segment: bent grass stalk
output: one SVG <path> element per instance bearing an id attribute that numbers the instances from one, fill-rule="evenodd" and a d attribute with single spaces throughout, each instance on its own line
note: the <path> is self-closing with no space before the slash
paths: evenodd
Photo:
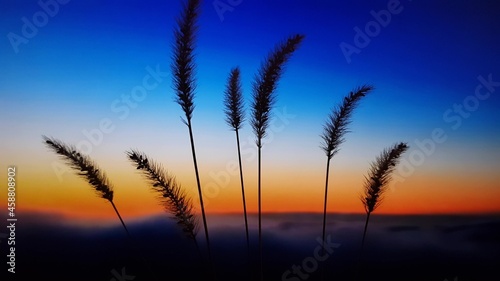
<path id="1" fill-rule="evenodd" d="M 239 130 L 242 126 L 244 119 L 244 105 L 240 75 L 240 69 L 236 67 L 230 71 L 230 73 L 224 99 L 226 119 L 227 124 L 235 131 L 239 166 L 243 208 L 244 217 L 247 248 L 247 254 L 249 255 L 250 244 L 249 239 L 249 235 L 247 214 L 245 194 L 241 155 L 239 135 Z"/>
<path id="2" fill-rule="evenodd" d="M 89 157 L 79 152 L 74 146 L 68 145 L 56 139 L 43 136 L 42 137 L 47 147 L 53 150 L 56 154 L 60 155 L 71 168 L 77 172 L 77 174 L 83 178 L 91 185 L 98 196 L 109 201 L 113 207 L 121 223 L 128 235 L 130 234 L 124 222 L 113 201 L 113 188 L 103 171 L 102 172 Z"/>
<path id="3" fill-rule="evenodd" d="M 344 97 L 342 104 L 334 108 L 328 118 L 324 127 L 323 133 L 321 136 L 323 140 L 321 147 L 325 153 L 327 157 L 325 187 L 323 213 L 322 236 L 322 254 L 324 254 L 324 243 L 326 236 L 326 222 L 327 206 L 329 177 L 330 163 L 333 156 L 340 150 L 340 146 L 345 140 L 345 134 L 349 132 L 348 126 L 351 122 L 352 113 L 359 103 L 361 99 L 374 89 L 373 86 L 367 85 L 363 85 L 351 91 L 348 95 Z M 324 266 L 321 266 L 321 279 L 324 280 Z"/>
<path id="4" fill-rule="evenodd" d="M 383 196 L 387 189 L 387 183 L 391 180 L 391 175 L 399 161 L 400 156 L 410 147 L 406 143 L 400 142 L 402 143 L 395 144 L 389 148 L 383 150 L 382 152 L 371 165 L 368 174 L 365 179 L 363 194 L 360 199 L 364 206 L 367 217 L 365 225 L 361 247 L 361 252 L 363 249 L 369 218 L 371 213 L 379 207 L 383 200 Z"/>
<path id="5" fill-rule="evenodd" d="M 179 225 L 186 236 L 194 241 L 197 247 L 198 247 L 196 239 L 197 229 L 197 222 L 194 214 L 192 201 L 181 187 L 176 181 L 174 177 L 169 174 L 161 165 L 150 159 L 143 153 L 136 150 L 131 150 L 126 152 L 127 157 L 149 182 L 152 190 L 159 193 L 159 199 L 167 212 L 173 215 Z"/>
<path id="6" fill-rule="evenodd" d="M 266 136 L 266 132 L 270 119 L 270 114 L 276 100 L 276 96 L 275 92 L 278 84 L 278 81 L 282 75 L 284 66 L 296 49 L 297 49 L 304 38 L 305 35 L 297 34 L 287 38 L 286 40 L 277 45 L 264 62 L 258 72 L 253 83 L 253 101 L 251 106 L 252 114 L 252 118 L 250 122 L 256 137 L 256 144 L 258 148 L 258 229 L 259 251 L 259 271 L 260 279 L 263 280 L 262 242 L 262 231 L 261 218 L 262 214 L 261 201 L 261 157 L 262 139 Z"/>
<path id="7" fill-rule="evenodd" d="M 111 184 L 103 171 L 99 169 L 92 159 L 78 151 L 75 146 L 66 144 L 59 140 L 45 136 L 42 137 L 46 146 L 60 156 L 73 170 L 77 172 L 77 175 L 83 178 L 91 185 L 98 196 L 110 202 L 122 225 L 130 241 L 134 241 L 127 227 L 113 201 L 113 194 L 114 196 L 113 188 Z M 142 261 L 146 266 L 155 280 L 157 279 L 145 258 L 141 256 Z M 136 245 L 133 242 L 132 245 Z"/>
<path id="8" fill-rule="evenodd" d="M 359 265 L 361 262 L 361 258 L 364 246 L 370 214 L 380 206 L 385 192 L 386 192 L 388 183 L 391 179 L 391 175 L 399 161 L 399 159 L 404 152 L 408 150 L 409 146 L 405 143 L 401 142 L 396 144 L 395 144 L 389 148 L 384 149 L 371 165 L 368 174 L 365 178 L 363 193 L 360 197 L 360 199 L 364 206 L 367 215 L 365 223 L 358 262 L 356 274 L 359 274 Z"/>

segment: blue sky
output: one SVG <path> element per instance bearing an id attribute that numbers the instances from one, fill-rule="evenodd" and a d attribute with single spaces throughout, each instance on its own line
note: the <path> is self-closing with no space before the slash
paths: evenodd
<path id="1" fill-rule="evenodd" d="M 203 1 L 197 48 L 197 96 L 193 122 L 201 157 L 209 163 L 215 162 L 213 154 L 227 160 L 234 154 L 225 147 L 233 146 L 234 139 L 224 122 L 222 96 L 229 70 L 236 65 L 241 67 L 245 97 L 249 103 L 252 79 L 262 61 L 275 44 L 294 32 L 306 34 L 303 44 L 291 59 L 278 89 L 277 111 L 286 110 L 293 118 L 284 130 L 276 133 L 276 140 L 269 144 L 270 158 L 281 157 L 289 162 L 323 164 L 319 135 L 329 112 L 352 88 L 367 83 L 375 86 L 376 90 L 362 102 L 354 117 L 352 128 L 338 161 L 348 161 L 353 168 L 365 167 L 383 148 L 397 141 L 408 141 L 411 147 L 416 139 L 429 138 L 434 128 L 443 128 L 448 137 L 446 144 L 430 157 L 428 164 L 443 168 L 466 159 L 482 167 L 498 164 L 500 132 L 498 128 L 500 99 L 498 89 L 466 118 L 458 129 L 452 130 L 454 122 L 443 120 L 443 113 L 473 94 L 479 82 L 477 77 L 491 75 L 493 81 L 500 81 L 500 38 L 496 35 L 500 22 L 495 1 L 400 1 L 398 14 L 392 14 L 389 23 L 357 54 L 353 54 L 349 64 L 339 46 L 343 42 L 354 45 L 355 27 L 362 29 L 374 19 L 370 11 L 379 12 L 395 1 L 285 1 L 243 0 L 220 18 L 213 1 Z M 22 36 L 23 16 L 33 23 L 33 15 L 43 10 L 37 1 L 9 1 L 1 0 L 0 33 L 4 35 L 0 43 L 1 62 L 0 79 L 1 131 L 2 153 L 11 162 L 27 161 L 27 146 L 40 157 L 47 155 L 40 143 L 42 133 L 76 144 L 85 138 L 83 130 L 97 129 L 102 118 L 110 119 L 115 129 L 90 154 L 116 160 L 129 147 L 146 147 L 153 153 L 174 146 L 173 152 L 164 152 L 188 166 L 190 159 L 184 146 L 187 139 L 186 131 L 179 118 L 183 114 L 174 100 L 170 73 L 166 74 L 136 107 L 128 107 L 129 112 L 125 119 L 115 106 L 124 106 L 122 95 L 129 95 L 148 73 L 147 67 L 169 73 L 174 20 L 180 9 L 180 1 L 72 1 L 58 5 L 58 9 L 26 44 L 19 44 L 17 54 L 9 39 L 14 34 Z M 241 134 L 245 140 L 253 136 L 246 124 Z"/>

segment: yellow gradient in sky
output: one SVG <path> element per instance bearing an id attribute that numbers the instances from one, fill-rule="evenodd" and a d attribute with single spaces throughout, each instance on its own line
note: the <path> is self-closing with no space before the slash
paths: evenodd
<path id="1" fill-rule="evenodd" d="M 383 203 L 375 213 L 396 214 L 476 213 L 500 212 L 500 189 L 498 188 L 499 176 L 493 176 L 487 171 L 475 173 L 473 178 L 469 175 L 449 172 L 431 171 L 422 169 L 401 182 L 390 185 Z M 60 181 L 53 167 L 64 169 L 64 164 L 54 155 L 48 153 L 47 158 L 18 163 L 17 184 L 17 212 L 33 211 L 57 213 L 77 219 L 117 219 L 112 207 L 105 199 L 99 198 L 85 180 L 77 176 L 70 169 L 63 173 Z M 262 178 L 262 196 L 263 212 L 322 212 L 324 193 L 324 168 L 320 164 L 316 167 L 296 168 L 285 167 L 280 169 L 266 163 Z M 126 161 L 101 161 L 114 187 L 114 201 L 122 216 L 129 219 L 164 213 L 163 208 L 139 172 Z M 208 169 L 202 172 L 202 186 L 205 192 L 206 213 L 229 213 L 242 212 L 241 188 L 237 166 L 231 166 L 232 169 Z M 333 165 L 329 185 L 328 212 L 363 213 L 363 208 L 359 199 L 362 190 L 364 171 L 341 168 Z M 173 173 L 191 198 L 197 211 L 200 209 L 194 174 L 190 162 L 174 168 Z M 256 170 L 253 162 L 247 164 L 245 179 L 248 212 L 253 213 L 257 212 L 257 191 Z M 2 206 L 6 201 L 6 194 L 2 194 Z M 5 181 L 5 173 L 2 173 L 2 181 Z"/>

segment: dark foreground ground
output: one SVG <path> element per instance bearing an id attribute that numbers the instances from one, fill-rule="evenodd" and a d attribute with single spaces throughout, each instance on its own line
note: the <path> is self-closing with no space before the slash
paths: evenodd
<path id="1" fill-rule="evenodd" d="M 263 225 L 264 280 L 320 280 L 321 266 L 325 268 L 325 280 L 353 280 L 358 273 L 358 280 L 429 280 L 441 281 L 448 280 L 500 280 L 500 216 L 394 216 L 374 215 L 369 227 L 365 250 L 360 265 L 356 267 L 365 216 L 330 214 L 326 254 L 322 255 L 318 242 L 321 232 L 321 214 L 288 214 L 283 215 L 263 215 Z M 121 225 L 84 227 L 68 224 L 61 218 L 36 214 L 25 214 L 20 216 L 16 231 L 16 274 L 7 274 L 7 244 L 5 238 L 1 236 L 0 250 L 3 262 L 1 280 L 71 280 L 133 281 L 150 280 L 213 280 L 206 263 L 206 248 L 202 228 L 199 232 L 198 237 L 203 260 L 197 250 L 195 244 L 181 234 L 173 221 L 163 216 L 127 223 L 134 240 L 129 241 Z M 258 245 L 257 241 L 256 216 L 251 216 L 251 252 L 247 254 L 242 215 L 209 215 L 209 229 L 211 234 L 212 252 L 217 280 L 256 280 Z"/>

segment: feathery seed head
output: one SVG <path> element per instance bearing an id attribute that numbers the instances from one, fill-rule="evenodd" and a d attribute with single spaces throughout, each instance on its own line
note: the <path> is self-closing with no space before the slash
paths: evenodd
<path id="1" fill-rule="evenodd" d="M 368 213 L 372 212 L 381 204 L 382 198 L 387 188 L 387 183 L 391 180 L 391 175 L 399 161 L 399 159 L 404 152 L 408 150 L 409 146 L 405 143 L 401 142 L 392 146 L 391 148 L 385 149 L 382 152 L 371 165 L 367 177 L 365 177 L 365 183 L 363 195 L 360 198 L 365 207 L 365 211 Z"/>
<path id="2" fill-rule="evenodd" d="M 256 142 L 258 147 L 262 146 L 261 140 L 266 134 L 266 130 L 269 124 L 271 110 L 276 100 L 275 91 L 278 85 L 278 81 L 282 75 L 286 63 L 294 52 L 300 45 L 305 36 L 300 34 L 291 36 L 276 46 L 274 50 L 270 53 L 258 72 L 253 83 L 253 101 L 251 107 L 252 115 L 251 124 L 254 132 L 257 138 Z"/>
<path id="3" fill-rule="evenodd" d="M 73 170 L 77 171 L 78 175 L 86 179 L 90 185 L 94 188 L 98 196 L 111 201 L 113 200 L 113 189 L 106 176 L 103 172 L 99 170 L 95 163 L 87 156 L 80 153 L 74 146 L 68 145 L 56 139 L 45 136 L 42 136 L 47 147 L 51 149 L 63 158 Z"/>
<path id="4" fill-rule="evenodd" d="M 152 160 L 149 160 L 145 154 L 135 150 L 131 150 L 126 152 L 128 158 L 151 184 L 153 190 L 159 193 L 159 198 L 162 202 L 166 210 L 174 216 L 185 234 L 189 238 L 195 240 L 197 229 L 197 223 L 196 218 L 194 215 L 194 208 L 191 200 L 176 181 L 174 177 L 168 174 L 161 165 Z"/>
<path id="5" fill-rule="evenodd" d="M 374 89 L 374 87 L 370 85 L 364 85 L 356 88 L 343 98 L 342 104 L 334 108 L 328 118 L 324 127 L 323 133 L 321 136 L 323 140 L 321 147 L 324 151 L 330 160 L 339 150 L 341 145 L 345 140 L 345 134 L 348 133 L 348 126 L 351 122 L 351 115 L 361 99 Z"/>
<path id="6" fill-rule="evenodd" d="M 240 76 L 240 69 L 237 67 L 231 70 L 230 74 L 228 79 L 227 88 L 225 92 L 225 100 L 224 98 L 225 106 L 226 122 L 235 131 L 240 129 L 244 120 L 244 104 L 242 92 L 242 88 Z"/>
<path id="7" fill-rule="evenodd" d="M 181 107 L 185 114 L 186 118 L 185 122 L 190 122 L 194 108 L 194 100 L 196 84 L 195 81 L 195 71 L 194 52 L 193 54 L 197 29 L 196 22 L 199 12 L 200 0 L 188 0 L 187 4 L 184 4 L 183 10 L 180 18 L 177 19 L 177 27 L 174 31 L 175 43 L 172 57 L 173 61 L 171 68 L 172 68 L 174 88 L 176 93 L 176 101 Z"/>

